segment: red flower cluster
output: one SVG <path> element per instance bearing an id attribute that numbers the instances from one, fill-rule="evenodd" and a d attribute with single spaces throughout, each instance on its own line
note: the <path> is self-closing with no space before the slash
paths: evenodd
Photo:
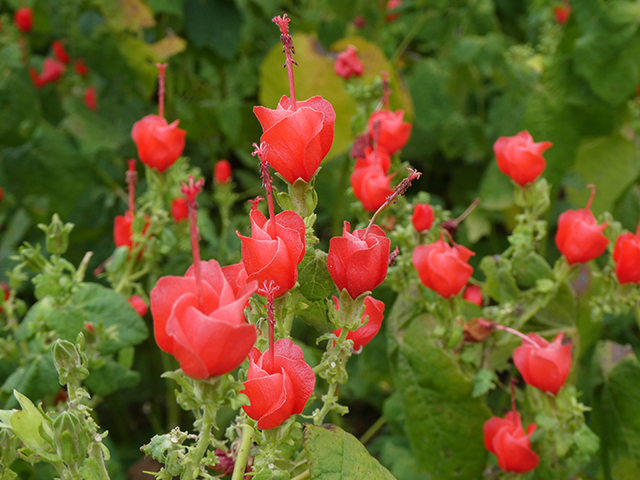
<path id="1" fill-rule="evenodd" d="M 514 350 L 513 359 L 516 367 L 522 375 L 526 383 L 546 392 L 556 395 L 566 381 L 570 371 L 572 361 L 570 345 L 562 345 L 564 333 L 560 332 L 551 343 L 534 333 L 529 333 L 528 337 L 532 342 L 524 342 Z"/>
<path id="2" fill-rule="evenodd" d="M 251 404 L 243 407 L 248 416 L 257 421 L 257 427 L 261 429 L 271 429 L 277 427 L 292 415 L 301 413 L 314 390 L 315 384 L 315 375 L 311 367 L 305 362 L 302 350 L 289 339 L 281 339 L 275 342 L 273 356 L 269 350 L 262 353 L 254 347 L 249 356 L 250 361 L 247 380 L 244 384 L 245 390 L 240 391 L 248 396 Z"/>
<path id="3" fill-rule="evenodd" d="M 444 298 L 448 298 L 459 293 L 466 285 L 473 272 L 473 268 L 467 263 L 469 258 L 475 254 L 465 247 L 460 245 L 449 246 L 444 240 L 440 239 L 432 244 L 417 246 L 414 250 L 412 257 L 413 264 L 418 272 L 421 282 L 428 288 L 435 291 Z"/>
<path id="4" fill-rule="evenodd" d="M 256 106 L 253 110 L 261 125 L 264 132 L 260 140 L 268 145 L 266 153 L 266 161 L 292 185 L 299 177 L 307 183 L 314 176 L 321 162 L 329 151 L 333 142 L 336 115 L 331 104 L 320 96 L 316 96 L 304 101 L 292 102 L 289 97 L 283 96 L 275 110 L 260 106 Z"/>
<path id="5" fill-rule="evenodd" d="M 616 242 L 613 253 L 613 257 L 615 264 L 615 272 L 620 284 L 631 283 L 636 283 L 640 282 L 640 226 L 635 235 L 629 232 L 619 236 Z"/>
<path id="6" fill-rule="evenodd" d="M 367 129 L 373 141 L 374 147 L 380 149 L 390 155 L 392 155 L 404 147 L 409 139 L 412 127 L 411 123 L 404 122 L 404 110 L 398 110 L 394 112 L 388 110 L 379 110 L 371 115 L 368 121 Z"/>
<path id="7" fill-rule="evenodd" d="M 172 165 L 181 156 L 185 146 L 186 131 L 178 128 L 179 120 L 176 120 L 170 124 L 163 118 L 157 115 L 150 114 L 135 123 L 132 130 L 131 135 L 137 147 L 139 159 L 148 166 L 161 172 L 163 172 Z"/>
<path id="8" fill-rule="evenodd" d="M 278 297 L 284 294 L 294 287 L 298 276 L 297 266 L 303 259 L 306 247 L 305 242 L 306 229 L 303 219 L 296 213 L 292 211 L 284 211 L 275 216 L 275 221 L 266 218 L 259 210 L 255 209 L 250 212 L 251 230 L 251 237 L 242 236 L 237 232 L 242 244 L 242 254 L 243 264 L 248 276 L 247 281 L 258 280 L 258 294 L 266 296 L 267 290 L 272 287 L 274 296 Z"/>
<path id="9" fill-rule="evenodd" d="M 610 240 L 602 233 L 609 223 L 598 224 L 590 208 L 595 192 L 595 187 L 585 209 L 572 210 L 568 210 L 562 213 L 558 219 L 558 228 L 555 239 L 558 249 L 565 257 L 570 265 L 578 263 L 586 263 L 600 256 L 606 249 Z"/>
<path id="10" fill-rule="evenodd" d="M 364 70 L 364 65 L 357 55 L 357 51 L 353 46 L 349 45 L 345 51 L 338 54 L 334 66 L 336 74 L 348 80 L 351 76 L 358 77 L 362 75 Z"/>
<path id="11" fill-rule="evenodd" d="M 497 456 L 498 464 L 502 470 L 515 473 L 523 473 L 528 472 L 536 468 L 539 462 L 539 456 L 531 450 L 530 436 L 538 427 L 533 423 L 528 426 L 526 436 L 524 431 L 519 413 L 514 410 L 507 413 L 505 418 L 493 417 L 484 424 L 484 443 L 487 450 Z"/>
<path id="12" fill-rule="evenodd" d="M 151 292 L 151 307 L 154 323 L 154 336 L 159 347 L 176 358 L 185 374 L 193 378 L 204 379 L 230 372 L 242 363 L 255 343 L 257 335 L 254 325 L 247 323 L 243 312 L 248 299 L 257 289 L 257 282 L 251 282 L 236 293 L 225 277 L 218 263 L 214 260 L 200 262 L 202 279 L 200 292 L 198 292 L 194 265 L 190 267 L 184 276 L 167 276 L 161 278 Z"/>
<path id="13" fill-rule="evenodd" d="M 384 281 L 387 272 L 390 249 L 390 241 L 385 235 L 384 231 L 376 225 L 371 226 L 365 237 L 366 230 L 356 230 L 350 234 L 350 222 L 344 222 L 342 237 L 333 237 L 330 241 L 330 246 L 327 259 L 328 270 L 339 291 L 346 289 L 353 300 L 366 291 L 371 291 Z"/>
<path id="14" fill-rule="evenodd" d="M 412 216 L 412 223 L 417 232 L 422 232 L 426 231 L 430 229 L 433 223 L 434 219 L 434 213 L 432 208 L 427 202 L 422 204 L 417 204 L 414 208 Z"/>
<path id="15" fill-rule="evenodd" d="M 230 163 L 224 159 L 217 162 L 214 167 L 214 182 L 218 184 L 224 185 L 228 184 L 231 180 L 232 176 L 232 171 Z"/>
<path id="16" fill-rule="evenodd" d="M 353 331 L 350 331 L 347 336 L 347 340 L 352 340 L 354 343 L 353 347 L 354 351 L 358 352 L 372 340 L 376 336 L 380 329 L 384 316 L 384 312 L 385 306 L 384 302 L 378 300 L 368 295 L 364 300 L 364 312 L 362 316 L 362 326 Z M 333 331 L 335 335 L 339 336 L 342 329 L 337 329 Z M 339 301 L 334 297 L 337 309 Z"/>
<path id="17" fill-rule="evenodd" d="M 546 161 L 542 156 L 543 152 L 552 146 L 552 142 L 544 142 L 534 143 L 532 138 L 528 131 L 523 131 L 512 137 L 501 137 L 494 143 L 494 151 L 499 169 L 521 187 L 536 180 L 542 173 L 546 166 Z"/>

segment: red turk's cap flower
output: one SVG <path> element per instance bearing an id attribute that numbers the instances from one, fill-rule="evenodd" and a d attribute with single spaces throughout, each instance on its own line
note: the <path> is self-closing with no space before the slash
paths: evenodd
<path id="1" fill-rule="evenodd" d="M 258 294 L 266 296 L 266 285 L 273 281 L 274 296 L 278 297 L 284 294 L 294 287 L 298 276 L 297 266 L 303 259 L 306 247 L 305 242 L 305 236 L 306 230 L 303 219 L 296 213 L 292 211 L 284 211 L 275 216 L 275 225 L 273 219 L 268 219 L 257 209 L 250 212 L 251 229 L 251 237 L 244 237 L 237 232 L 242 244 L 242 261 L 247 274 L 247 281 L 258 280 Z"/>
<path id="2" fill-rule="evenodd" d="M 551 343 L 534 333 L 530 333 L 527 335 L 533 342 L 527 342 L 523 341 L 522 345 L 515 349 L 513 355 L 514 364 L 523 377 L 526 383 L 543 391 L 556 395 L 567 379 L 570 371 L 572 362 L 571 351 L 571 345 L 561 345 L 565 332 L 560 332 Z"/>
<path id="3" fill-rule="evenodd" d="M 568 3 L 562 6 L 556 6 L 553 8 L 553 12 L 558 23 L 562 25 L 566 24 L 569 18 L 571 11 L 571 7 Z"/>
<path id="4" fill-rule="evenodd" d="M 336 74 L 348 80 L 352 76 L 358 77 L 362 75 L 364 70 L 364 66 L 360 59 L 357 56 L 357 51 L 353 46 L 349 45 L 345 51 L 338 54 L 334 66 Z"/>
<path id="5" fill-rule="evenodd" d="M 172 217 L 175 223 L 179 223 L 184 220 L 188 219 L 188 205 L 187 200 L 184 196 L 173 198 L 170 209 Z"/>
<path id="6" fill-rule="evenodd" d="M 143 317 L 147 314 L 148 310 L 148 305 L 142 297 L 137 295 L 132 295 L 128 300 L 130 305 L 135 309 L 139 316 Z"/>
<path id="7" fill-rule="evenodd" d="M 595 188 L 588 203 L 587 208 L 583 209 L 565 211 L 559 216 L 558 223 L 558 228 L 555 239 L 557 247 L 567 260 L 570 266 L 577 263 L 585 263 L 598 257 L 606 250 L 609 240 L 602 232 L 607 227 L 608 223 L 598 225 L 594 215 L 590 210 L 590 206 L 595 192 Z"/>
<path id="8" fill-rule="evenodd" d="M 64 47 L 62 43 L 56 40 L 52 41 L 52 48 L 55 58 L 66 65 L 70 63 L 70 58 Z"/>
<path id="9" fill-rule="evenodd" d="M 313 177 L 321 162 L 330 150 L 334 136 L 334 127 L 336 116 L 332 105 L 321 97 L 316 96 L 304 101 L 296 101 L 295 109 L 288 97 L 283 96 L 275 110 L 260 106 L 256 106 L 253 110 L 263 129 L 263 134 L 260 140 L 268 145 L 266 152 L 266 161 L 292 185 L 299 177 L 307 182 Z"/>
<path id="10" fill-rule="evenodd" d="M 342 237 L 333 237 L 330 241 L 330 246 L 327 259 L 328 270 L 339 291 L 346 289 L 350 296 L 355 299 L 364 292 L 373 290 L 386 278 L 390 249 L 390 241 L 385 235 L 384 231 L 378 225 L 372 225 L 365 239 L 364 236 L 366 230 L 356 230 L 350 234 L 350 222 L 344 222 Z"/>
<path id="11" fill-rule="evenodd" d="M 203 379 L 228 373 L 240 365 L 248 355 L 257 337 L 255 327 L 247 322 L 244 315 L 244 308 L 249 298 L 256 290 L 257 286 L 256 282 L 251 282 L 236 294 L 227 281 L 218 263 L 214 260 L 200 262 L 202 289 L 201 302 L 198 298 L 194 265 L 190 267 L 184 276 L 167 276 L 161 278 L 151 292 L 151 308 L 154 324 L 154 333 L 157 344 L 164 351 L 174 356 L 187 376 L 198 379 Z"/>
<path id="12" fill-rule="evenodd" d="M 545 151 L 553 145 L 551 142 L 544 142 L 534 143 L 532 138 L 528 131 L 523 131 L 512 137 L 502 137 L 498 138 L 494 145 L 494 151 L 499 169 L 521 187 L 536 180 L 542 173 L 546 166 L 546 162 L 542 155 Z"/>
<path id="13" fill-rule="evenodd" d="M 84 97 L 84 103 L 90 110 L 95 111 L 98 109 L 96 87 L 94 86 L 90 86 L 85 90 Z"/>
<path id="14" fill-rule="evenodd" d="M 24 7 L 17 10 L 14 14 L 14 22 L 18 29 L 24 33 L 29 33 L 33 26 L 33 13 L 31 8 Z"/>
<path id="15" fill-rule="evenodd" d="M 224 159 L 217 162 L 214 167 L 214 179 L 215 183 L 220 184 L 227 184 L 231 181 L 232 175 L 232 171 L 230 163 Z"/>
<path id="16" fill-rule="evenodd" d="M 385 175 L 381 165 L 373 165 L 368 167 L 355 168 L 351 176 L 351 185 L 353 189 L 354 195 L 362 204 L 365 209 L 370 212 L 374 212 L 383 205 L 388 197 L 393 194 L 394 190 L 390 187 L 391 181 L 391 176 Z"/>
<path id="17" fill-rule="evenodd" d="M 418 246 L 414 249 L 412 260 L 422 282 L 426 287 L 436 292 L 446 299 L 458 294 L 468 282 L 473 272 L 473 268 L 467 263 L 469 259 L 475 253 L 460 245 L 450 246 L 441 239 L 429 245 Z"/>
<path id="18" fill-rule="evenodd" d="M 385 306 L 384 302 L 378 300 L 368 295 L 364 300 L 364 312 L 362 316 L 362 325 L 354 331 L 350 331 L 347 336 L 347 340 L 352 340 L 354 344 L 353 348 L 356 352 L 368 344 L 377 334 L 381 327 Z M 337 329 L 333 331 L 335 335 L 339 336 L 342 329 Z M 338 306 L 338 300 L 334 297 L 337 308 Z"/>
<path id="19" fill-rule="evenodd" d="M 380 110 L 375 112 L 370 116 L 367 124 L 367 128 L 373 140 L 374 145 L 384 151 L 389 155 L 392 155 L 404 147 L 408 140 L 412 129 L 412 124 L 403 121 L 405 111 L 401 110 L 394 112 L 387 110 Z"/>
<path id="20" fill-rule="evenodd" d="M 117 247 L 128 246 L 129 250 L 133 250 L 133 242 L 132 237 L 133 233 L 132 229 L 133 223 L 133 217 L 130 211 L 128 211 L 122 216 L 116 216 L 114 223 L 114 242 Z M 148 219 L 141 233 L 145 234 L 149 226 Z"/>
<path id="21" fill-rule="evenodd" d="M 484 301 L 482 291 L 480 287 L 476 285 L 470 284 L 465 288 L 463 295 L 463 299 L 467 301 L 475 304 L 480 307 L 482 307 Z"/>
<path id="22" fill-rule="evenodd" d="M 364 147 L 363 156 L 356 158 L 355 169 L 374 166 L 378 166 L 383 170 L 384 174 L 387 174 L 391 165 L 391 158 L 386 152 L 380 149 L 374 149 L 370 146 Z"/>
<path id="23" fill-rule="evenodd" d="M 412 216 L 412 223 L 417 232 L 422 232 L 426 231 L 430 229 L 433 223 L 434 219 L 434 213 L 432 207 L 427 203 L 423 203 L 421 204 L 417 204 L 414 208 Z"/>
<path id="24" fill-rule="evenodd" d="M 620 284 L 631 283 L 636 283 L 640 282 L 640 235 L 631 233 L 626 233 L 619 236 L 616 242 L 613 253 L 613 257 L 615 264 L 615 272 Z"/>
<path id="25" fill-rule="evenodd" d="M 83 58 L 79 58 L 75 61 L 74 66 L 74 68 L 77 74 L 78 74 L 83 77 L 88 74 L 89 70 L 89 68 L 85 65 L 84 60 Z"/>
<path id="26" fill-rule="evenodd" d="M 131 135 L 137 147 L 139 157 L 141 161 L 150 167 L 163 172 L 173 164 L 182 155 L 185 145 L 185 141 L 186 131 L 178 128 L 179 120 L 174 121 L 170 124 L 163 118 L 157 115 L 150 114 L 146 116 L 134 124 Z"/>
<path id="27" fill-rule="evenodd" d="M 539 462 L 539 456 L 531 450 L 530 436 L 538 427 L 533 423 L 528 426 L 526 436 L 521 422 L 520 413 L 513 411 L 509 411 L 504 418 L 493 417 L 484 424 L 484 443 L 487 450 L 497 456 L 498 464 L 502 470 L 515 473 L 523 473 L 528 472 L 536 468 Z"/>
<path id="28" fill-rule="evenodd" d="M 244 384 L 245 389 L 241 392 L 249 397 L 250 405 L 242 406 L 248 416 L 257 421 L 257 427 L 261 429 L 271 429 L 277 427 L 291 416 L 302 412 L 315 387 L 315 375 L 312 368 L 305 362 L 302 349 L 289 339 L 279 339 L 274 346 L 273 364 L 271 364 L 269 350 L 261 354 L 259 350 L 254 348 L 249 355 L 250 362 L 247 380 Z"/>
<path id="29" fill-rule="evenodd" d="M 29 73 L 36 88 L 41 88 L 48 83 L 57 81 L 62 75 L 66 69 L 65 65 L 59 61 L 48 56 L 44 61 L 42 67 L 42 72 L 39 76 L 37 70 L 33 67 L 29 67 Z"/>
<path id="30" fill-rule="evenodd" d="M 242 262 L 223 267 L 222 268 L 223 274 L 234 291 L 237 294 L 239 290 L 245 287 L 247 282 L 247 273 Z"/>

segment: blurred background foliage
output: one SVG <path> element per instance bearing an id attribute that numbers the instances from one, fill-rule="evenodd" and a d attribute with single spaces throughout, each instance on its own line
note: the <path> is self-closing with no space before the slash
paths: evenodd
<path id="1" fill-rule="evenodd" d="M 550 226 L 566 208 L 583 208 L 588 196 L 587 184 L 596 183 L 598 190 L 592 209 L 596 215 L 608 210 L 628 230 L 635 231 L 640 211 L 638 136 L 640 129 L 640 2 L 628 0 L 572 0 L 568 23 L 559 24 L 552 9 L 563 4 L 555 0 L 404 0 L 389 22 L 384 2 L 369 0 L 0 0 L 0 185 L 5 191 L 0 207 L 0 262 L 3 272 L 13 266 L 9 258 L 23 241 L 43 243 L 43 233 L 35 227 L 58 212 L 64 221 L 75 223 L 68 259 L 76 265 L 88 249 L 94 252 L 92 269 L 113 254 L 113 218 L 126 210 L 125 161 L 137 155 L 130 133 L 133 123 L 148 113 L 157 113 L 157 62 L 168 62 L 166 118 L 188 131 L 185 156 L 210 179 L 214 162 L 224 157 L 231 162 L 240 200 L 235 206 L 240 217 L 247 207 L 246 201 L 261 193 L 257 162 L 250 154 L 262 131 L 251 109 L 258 104 L 273 108 L 288 91 L 278 31 L 269 19 L 288 12 L 296 47 L 298 99 L 320 94 L 332 102 L 338 114 L 335 145 L 318 178 L 319 218 L 316 230 L 325 246 L 343 221 L 355 219 L 355 210 L 336 204 L 337 188 L 347 189 L 348 181 L 335 180 L 349 174 L 348 151 L 360 124 L 351 122 L 357 107 L 332 69 L 335 55 L 349 44 L 357 45 L 365 67 L 364 81 L 369 82 L 383 71 L 391 73 L 392 109 L 403 108 L 414 129 L 401 158 L 424 174 L 411 191 L 426 190 L 434 202 L 459 214 L 478 196 L 483 202 L 462 225 L 457 239 L 477 252 L 474 261 L 503 250 L 517 210 L 513 202 L 513 185 L 497 168 L 491 146 L 497 138 L 528 129 L 535 140 L 555 143 L 545 154 L 548 164 L 544 175 L 553 186 Z M 138 447 L 164 428 L 163 391 L 155 355 L 141 353 L 135 361 L 142 374 L 141 387 L 108 397 L 97 415 L 119 446 L 112 449 L 125 467 L 139 456 Z M 380 414 L 393 383 L 385 357 L 376 353 L 386 348 L 383 334 L 350 365 L 353 375 L 341 394 L 351 398 L 351 416 L 329 420 L 361 435 Z M 384 405 L 389 427 L 372 448 L 398 478 L 426 478 L 417 466 L 402 428 L 402 414 L 392 396 Z M 90 71 L 85 78 L 74 73 L 71 64 L 60 80 L 37 90 L 29 78 L 29 66 L 40 68 L 54 40 L 63 40 L 72 60 L 83 58 Z M 28 35 L 20 34 L 11 21 L 14 10 L 26 4 L 34 9 L 34 28 Z M 92 111 L 82 102 L 86 87 L 96 86 L 98 110 Z M 219 220 L 212 208 L 210 229 L 204 240 L 215 241 Z M 631 321 L 615 328 L 614 338 L 628 337 Z M 548 241 L 547 256 L 552 261 L 559 255 Z M 622 399 L 632 406 L 638 399 L 630 394 Z"/>

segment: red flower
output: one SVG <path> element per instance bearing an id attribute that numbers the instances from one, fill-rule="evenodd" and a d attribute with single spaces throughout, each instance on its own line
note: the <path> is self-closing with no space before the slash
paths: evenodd
<path id="1" fill-rule="evenodd" d="M 412 129 L 412 124 L 403 121 L 404 114 L 404 110 L 397 110 L 395 113 L 388 110 L 379 110 L 371 115 L 368 121 L 367 128 L 374 141 L 374 145 L 391 155 L 404 147 L 408 140 Z"/>
<path id="2" fill-rule="evenodd" d="M 132 295 L 128 300 L 131 306 L 135 309 L 139 316 L 143 317 L 147 314 L 148 310 L 148 306 L 144 299 L 137 295 Z"/>
<path id="3" fill-rule="evenodd" d="M 434 213 L 432 208 L 427 202 L 422 204 L 417 204 L 414 208 L 412 216 L 412 223 L 414 227 L 418 232 L 422 232 L 426 231 L 430 229 L 433 223 L 434 219 Z"/>
<path id="4" fill-rule="evenodd" d="M 157 115 L 148 115 L 143 118 L 134 124 L 131 135 L 136 144 L 140 160 L 148 166 L 157 170 L 163 172 L 172 165 L 181 156 L 185 146 L 185 141 L 186 131 L 178 128 L 179 120 L 174 121 L 170 124 L 163 118 Z"/>
<path id="5" fill-rule="evenodd" d="M 273 365 L 269 349 L 262 354 L 254 347 L 249 356 L 250 361 L 247 380 L 244 384 L 245 390 L 240 391 L 249 397 L 250 405 L 243 407 L 248 416 L 257 421 L 258 429 L 271 429 L 277 427 L 292 415 L 301 413 L 314 390 L 315 384 L 315 376 L 311 367 L 305 362 L 302 349 L 289 339 L 279 339 L 274 346 Z"/>
<path id="6" fill-rule="evenodd" d="M 170 209 L 171 215 L 175 223 L 179 223 L 183 221 L 188 219 L 188 206 L 187 199 L 183 196 L 173 198 Z"/>
<path id="7" fill-rule="evenodd" d="M 92 111 L 96 111 L 98 107 L 97 102 L 97 95 L 95 86 L 90 86 L 85 90 L 84 97 L 84 102 L 87 107 Z"/>
<path id="8" fill-rule="evenodd" d="M 559 216 L 558 223 L 558 228 L 555 239 L 557 247 L 566 258 L 570 265 L 577 263 L 585 263 L 598 257 L 606 250 L 609 240 L 602 232 L 607 227 L 608 223 L 598 224 L 592 212 L 588 209 L 581 209 L 577 210 L 567 210 Z"/>
<path id="9" fill-rule="evenodd" d="M 567 4 L 562 6 L 556 6 L 552 9 L 558 23 L 562 25 L 566 24 L 569 18 L 571 11 L 571 6 Z"/>
<path id="10" fill-rule="evenodd" d="M 613 253 L 613 257 L 615 264 L 615 272 L 620 284 L 631 283 L 636 283 L 640 282 L 640 237 L 638 234 L 626 233 L 619 236 L 616 242 Z"/>
<path id="11" fill-rule="evenodd" d="M 550 142 L 544 142 L 534 143 L 532 138 L 528 131 L 523 131 L 512 137 L 500 137 L 494 144 L 494 151 L 499 169 L 516 183 L 521 186 L 535 181 L 542 173 L 546 166 L 546 162 L 542 155 L 544 151 L 554 145 Z"/>
<path id="12" fill-rule="evenodd" d="M 334 136 L 335 113 L 331 104 L 320 96 L 316 96 L 304 101 L 297 101 L 295 111 L 288 97 L 283 96 L 275 110 L 260 106 L 256 106 L 253 110 L 263 129 L 263 134 L 260 140 L 268 145 L 266 157 L 266 161 L 292 185 L 299 177 L 307 182 L 313 177 L 321 162 L 330 150 Z"/>
<path id="13" fill-rule="evenodd" d="M 522 473 L 528 472 L 536 468 L 539 462 L 539 456 L 531 450 L 530 436 L 538 427 L 533 423 L 528 426 L 526 436 L 524 431 L 519 413 L 514 411 L 506 413 L 505 418 L 493 417 L 484 424 L 484 443 L 487 450 L 497 456 L 499 467 L 507 472 Z"/>
<path id="14" fill-rule="evenodd" d="M 526 383 L 543 391 L 556 395 L 567 379 L 571 368 L 572 359 L 571 354 L 571 345 L 562 345 L 564 333 L 560 332 L 551 343 L 534 333 L 530 333 L 527 335 L 535 344 L 523 341 L 522 345 L 515 349 L 513 355 L 514 364 L 522 375 Z"/>
<path id="15" fill-rule="evenodd" d="M 306 230 L 304 222 L 298 214 L 292 211 L 284 211 L 275 216 L 275 227 L 272 219 L 268 220 L 258 209 L 250 211 L 251 227 L 251 237 L 244 237 L 238 233 L 242 244 L 242 260 L 248 276 L 247 281 L 258 280 L 258 294 L 265 295 L 271 281 L 275 287 L 274 296 L 278 297 L 284 294 L 294 287 L 298 276 L 297 265 L 301 262 L 305 252 L 305 236 Z"/>
<path id="16" fill-rule="evenodd" d="M 368 295 L 364 300 L 364 312 L 362 316 L 362 326 L 356 330 L 348 332 L 347 339 L 354 341 L 353 350 L 358 351 L 369 343 L 377 334 L 381 327 L 385 306 L 384 302 L 378 300 Z M 339 336 L 342 329 L 335 329 L 334 334 Z M 335 304 L 338 308 L 338 300 L 334 297 Z"/>
<path id="17" fill-rule="evenodd" d="M 391 165 L 391 158 L 386 152 L 380 149 L 374 149 L 370 146 L 366 146 L 363 153 L 363 157 L 356 158 L 355 169 L 376 166 L 381 168 L 384 174 L 387 174 Z"/>
<path id="18" fill-rule="evenodd" d="M 247 273 L 242 262 L 234 264 L 228 266 L 222 267 L 223 274 L 234 291 L 236 293 L 246 286 L 247 282 Z"/>
<path id="19" fill-rule="evenodd" d="M 215 183 L 220 184 L 228 184 L 231 180 L 232 174 L 232 170 L 230 165 L 227 160 L 220 160 L 215 164 L 214 169 L 214 179 Z"/>
<path id="20" fill-rule="evenodd" d="M 422 282 L 426 287 L 436 292 L 446 299 L 458 294 L 467 283 L 473 272 L 473 268 L 467 263 L 469 259 L 475 253 L 460 245 L 450 246 L 441 239 L 429 245 L 418 246 L 414 249 L 412 260 Z"/>
<path id="21" fill-rule="evenodd" d="M 24 7 L 18 9 L 14 14 L 14 22 L 18 29 L 25 33 L 29 33 L 33 26 L 33 13 L 31 8 Z"/>
<path id="22" fill-rule="evenodd" d="M 74 66 L 74 68 L 77 74 L 83 77 L 88 74 L 89 70 L 89 68 L 85 65 L 84 60 L 83 58 L 79 58 L 75 61 Z"/>
<path id="23" fill-rule="evenodd" d="M 328 270 L 339 291 L 346 289 L 353 300 L 365 292 L 374 290 L 386 278 L 390 249 L 390 241 L 385 235 L 384 231 L 376 225 L 372 225 L 365 239 L 365 230 L 356 230 L 350 234 L 350 222 L 344 222 L 342 237 L 333 237 L 330 241 L 330 246 L 327 259 Z"/>
<path id="24" fill-rule="evenodd" d="M 3 310 L 3 302 L 8 300 L 10 297 L 10 290 L 9 285 L 5 282 L 0 282 L 0 288 L 2 291 L 3 301 L 0 301 L 0 312 L 4 311 Z"/>
<path id="25" fill-rule="evenodd" d="M 183 276 L 167 276 L 161 278 L 151 292 L 151 308 L 154 324 L 154 336 L 159 347 L 176 358 L 185 374 L 193 378 L 203 379 L 228 373 L 240 365 L 248 355 L 257 337 L 254 325 L 247 323 L 244 314 L 244 308 L 250 296 L 256 291 L 257 285 L 253 281 L 236 294 L 225 278 L 219 265 L 215 260 L 200 263 L 202 282 L 202 296 L 199 302 L 193 264 Z"/>
<path id="26" fill-rule="evenodd" d="M 380 166 L 374 165 L 369 167 L 355 168 L 351 176 L 351 185 L 353 189 L 354 196 L 360 200 L 366 211 L 373 212 L 383 205 L 389 195 L 393 194 L 393 190 L 390 186 L 391 182 L 391 177 L 386 175 Z"/>
<path id="27" fill-rule="evenodd" d="M 338 54 L 334 66 L 336 74 L 348 80 L 352 75 L 356 77 L 363 75 L 364 65 L 357 56 L 357 51 L 353 46 L 349 45 L 345 51 Z"/>
<path id="28" fill-rule="evenodd" d="M 480 287 L 476 285 L 470 284 L 465 288 L 463 295 L 463 299 L 467 301 L 475 304 L 480 307 L 482 307 L 484 301 L 482 291 Z"/>
<path id="29" fill-rule="evenodd" d="M 62 43 L 56 40 L 52 41 L 52 48 L 55 58 L 66 65 L 70 63 L 70 58 L 64 47 Z"/>
<path id="30" fill-rule="evenodd" d="M 44 61 L 42 67 L 42 72 L 39 76 L 37 70 L 33 67 L 29 67 L 29 73 L 36 88 L 41 88 L 48 83 L 57 81 L 62 75 L 66 69 L 65 65 L 59 61 L 48 56 Z"/>
<path id="31" fill-rule="evenodd" d="M 402 2 L 401 0 L 388 0 L 386 7 L 386 10 L 389 11 L 393 10 L 401 6 Z M 399 13 L 390 13 L 392 14 L 387 14 L 385 18 L 387 22 L 390 22 L 395 20 L 400 17 Z"/>
<path id="32" fill-rule="evenodd" d="M 132 237 L 133 233 L 132 229 L 133 223 L 133 217 L 130 211 L 126 211 L 124 216 L 116 216 L 114 223 L 114 242 L 117 247 L 128 246 L 129 250 L 133 250 L 133 242 Z M 149 226 L 149 222 L 147 221 L 143 229 L 143 234 L 145 234 Z"/>

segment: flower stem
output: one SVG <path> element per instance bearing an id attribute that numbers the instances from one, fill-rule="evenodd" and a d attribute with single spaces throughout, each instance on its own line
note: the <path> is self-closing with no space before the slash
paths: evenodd
<path id="1" fill-rule="evenodd" d="M 254 430 L 250 425 L 244 424 L 242 427 L 242 439 L 240 448 L 236 460 L 233 473 L 232 480 L 242 480 L 245 474 L 247 461 L 250 453 Z"/>
<path id="2" fill-rule="evenodd" d="M 488 322 L 481 320 L 478 324 L 489 326 L 492 328 L 508 332 L 517 336 L 529 343 L 537 348 L 542 348 L 536 342 L 526 335 L 514 329 L 492 322 Z"/>
<path id="3" fill-rule="evenodd" d="M 310 471 L 308 470 L 305 471 L 295 477 L 291 478 L 291 480 L 305 480 L 310 478 Z"/>
<path id="4" fill-rule="evenodd" d="M 382 416 L 360 437 L 360 441 L 364 446 L 386 423 L 386 417 Z"/>

